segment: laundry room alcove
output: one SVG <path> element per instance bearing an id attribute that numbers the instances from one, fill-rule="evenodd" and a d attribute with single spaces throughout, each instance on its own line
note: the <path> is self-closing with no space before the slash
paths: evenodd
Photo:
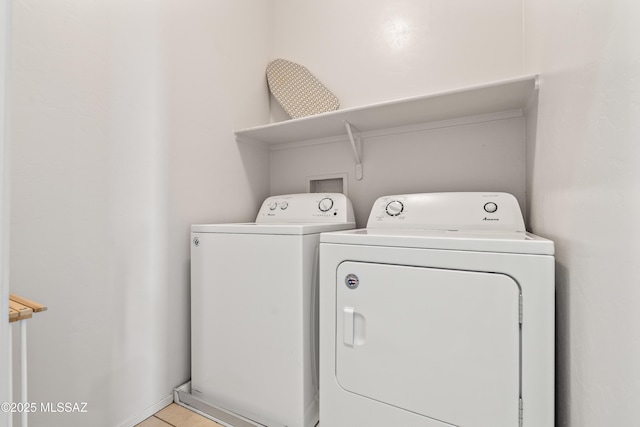
<path id="1" fill-rule="evenodd" d="M 538 75 L 526 75 L 472 86 L 340 110 L 237 130 L 235 136 L 237 142 L 264 145 L 271 151 L 271 194 L 304 192 L 305 177 L 347 172 L 349 176 L 349 196 L 354 204 L 358 226 L 362 226 L 371 203 L 381 194 L 435 191 L 504 191 L 512 193 L 517 197 L 526 216 L 525 186 L 525 146 L 529 144 L 525 123 L 525 115 L 536 115 L 534 99 L 538 88 Z M 367 142 L 376 140 L 394 153 L 380 154 L 376 160 Z M 438 167 L 459 171 L 454 177 L 437 171 Z M 434 130 L 448 132 L 448 136 L 431 139 Z M 413 148 L 407 148 L 403 142 L 410 140 Z M 429 159 L 421 164 L 417 158 Z M 417 170 L 432 171 L 432 175 Z M 508 127 L 509 135 L 503 134 Z M 455 146 L 464 142 L 465 146 Z"/>

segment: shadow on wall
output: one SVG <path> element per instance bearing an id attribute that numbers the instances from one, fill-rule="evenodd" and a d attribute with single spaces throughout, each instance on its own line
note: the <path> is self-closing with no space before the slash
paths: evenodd
<path id="1" fill-rule="evenodd" d="M 534 188 L 533 184 L 534 176 L 534 171 L 536 171 L 537 135 L 538 117 L 539 92 L 536 91 L 530 99 L 525 107 L 525 156 L 526 160 L 525 169 L 525 181 L 526 185 L 525 206 L 522 207 L 525 217 L 525 223 L 528 231 L 533 232 L 531 229 L 532 220 L 530 207 L 532 206 Z"/>
<path id="2" fill-rule="evenodd" d="M 571 375 L 570 364 L 571 353 L 570 342 L 570 281 L 568 268 L 558 262 L 556 257 L 556 306 L 555 310 L 556 322 L 555 355 L 556 359 L 555 368 L 556 375 L 555 379 L 556 383 L 555 392 L 555 426 L 566 426 L 571 425 L 569 408 L 570 400 Z"/>
<path id="3" fill-rule="evenodd" d="M 243 142 L 237 142 L 236 144 L 243 167 L 248 186 L 253 197 L 256 203 L 252 212 L 252 216 L 256 214 L 263 200 L 269 196 L 270 166 L 270 152 L 268 148 L 262 145 Z"/>

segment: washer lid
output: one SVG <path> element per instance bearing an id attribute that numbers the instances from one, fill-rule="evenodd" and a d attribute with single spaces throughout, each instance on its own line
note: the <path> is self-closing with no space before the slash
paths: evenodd
<path id="1" fill-rule="evenodd" d="M 325 232 L 353 229 L 355 226 L 355 222 L 346 222 L 342 223 L 298 223 L 294 224 L 284 223 L 271 223 L 267 224 L 251 223 L 219 224 L 195 224 L 191 226 L 191 232 L 204 233 L 248 234 L 283 235 L 300 235 L 315 234 Z"/>
<path id="2" fill-rule="evenodd" d="M 322 234 L 321 243 L 328 243 L 357 245 L 436 249 L 526 254 L 554 255 L 554 242 L 530 233 L 522 232 L 497 232 L 434 230 L 373 229 L 359 229 Z"/>
<path id="3" fill-rule="evenodd" d="M 210 233 L 255 234 L 284 235 L 301 235 L 351 229 L 355 228 L 355 221 L 351 201 L 342 193 L 303 193 L 267 197 L 262 204 L 255 221 L 251 223 L 209 224 L 195 224 L 191 226 L 191 232 Z"/>

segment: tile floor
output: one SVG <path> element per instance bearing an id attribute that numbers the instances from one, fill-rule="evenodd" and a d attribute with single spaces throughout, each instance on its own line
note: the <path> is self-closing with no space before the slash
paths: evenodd
<path id="1" fill-rule="evenodd" d="M 213 421 L 174 403 L 173 403 L 142 422 L 136 425 L 136 427 L 222 427 L 221 425 Z"/>

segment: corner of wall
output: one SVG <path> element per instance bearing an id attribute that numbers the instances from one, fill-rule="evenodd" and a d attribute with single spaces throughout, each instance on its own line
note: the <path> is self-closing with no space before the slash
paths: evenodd
<path id="1" fill-rule="evenodd" d="M 0 29 L 4 29 L 0 34 L 0 319 L 8 319 L 9 291 L 9 239 L 10 223 L 9 219 L 10 207 L 10 163 L 7 114 L 9 71 L 10 67 L 8 65 L 11 24 L 10 26 L 11 6 L 11 1 L 0 0 Z M 10 402 L 9 378 L 11 368 L 8 363 L 9 353 L 9 323 L 2 320 L 0 324 L 0 402 Z M 4 410 L 0 414 L 0 425 L 9 425 L 9 414 Z"/>

